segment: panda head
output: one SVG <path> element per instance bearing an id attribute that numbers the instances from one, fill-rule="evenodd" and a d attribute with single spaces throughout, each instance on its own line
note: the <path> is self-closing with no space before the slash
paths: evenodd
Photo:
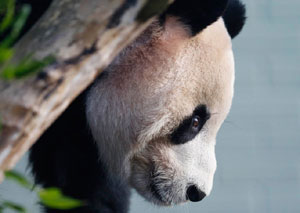
<path id="1" fill-rule="evenodd" d="M 98 145 L 100 158 L 106 166 L 111 178 L 118 178 L 122 181 L 130 184 L 146 199 L 159 205 L 169 205 L 181 203 L 187 201 L 199 201 L 209 194 L 212 188 L 214 174 L 216 169 L 215 146 L 215 141 L 218 130 L 229 112 L 233 95 L 234 73 L 234 61 L 231 44 L 231 39 L 239 33 L 243 26 L 245 18 L 245 8 L 238 0 L 191 0 L 187 1 L 176 0 L 164 14 L 159 18 L 134 42 L 121 53 L 99 78 L 89 92 L 87 100 L 87 118 L 94 138 Z"/>

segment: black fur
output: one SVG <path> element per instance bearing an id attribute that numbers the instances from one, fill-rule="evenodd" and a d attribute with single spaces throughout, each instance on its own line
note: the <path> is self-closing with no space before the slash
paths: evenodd
<path id="1" fill-rule="evenodd" d="M 230 34 L 231 38 L 233 38 L 239 34 L 243 27 L 245 23 L 246 17 L 246 12 L 245 5 L 243 4 L 238 0 L 229 0 L 227 8 L 224 13 L 223 16 L 224 21 L 229 34 Z"/>
<path id="2" fill-rule="evenodd" d="M 186 25 L 190 27 L 192 35 L 195 35 L 217 20 L 222 15 L 225 10 L 228 0 L 176 0 L 167 10 L 161 17 L 161 20 L 165 20 L 166 16 L 169 15 L 175 16 Z"/>
<path id="3" fill-rule="evenodd" d="M 206 106 L 205 105 L 201 105 L 197 107 L 196 107 L 192 115 L 184 119 L 174 131 L 171 135 L 171 140 L 173 144 L 183 144 L 195 138 L 198 133 L 199 133 L 206 122 L 210 117 L 210 113 L 208 111 Z M 196 128 L 193 127 L 192 122 L 194 117 L 198 117 L 199 123 L 198 127 Z"/>
<path id="4" fill-rule="evenodd" d="M 130 192 L 127 184 L 122 181 L 115 178 L 108 178 L 106 170 L 100 161 L 98 156 L 97 147 L 88 129 L 85 115 L 84 98 L 85 94 L 81 94 L 46 132 L 42 136 L 32 148 L 30 154 L 30 160 L 36 183 L 40 184 L 45 187 L 59 187 L 67 195 L 83 200 L 87 202 L 87 206 L 71 210 L 62 211 L 51 209 L 46 209 L 47 213 L 69 212 L 70 213 L 124 213 L 128 211 Z"/>
<path id="5" fill-rule="evenodd" d="M 239 34 L 243 27 L 246 19 L 245 15 L 246 11 L 245 6 L 238 0 L 175 0 L 175 2 L 168 8 L 166 12 L 161 15 L 160 19 L 161 23 L 164 23 L 166 16 L 169 15 L 179 17 L 179 20 L 183 22 L 186 25 L 190 27 L 193 36 L 197 34 L 211 24 L 216 21 L 219 17 L 223 17 L 226 27 L 232 39 Z"/>

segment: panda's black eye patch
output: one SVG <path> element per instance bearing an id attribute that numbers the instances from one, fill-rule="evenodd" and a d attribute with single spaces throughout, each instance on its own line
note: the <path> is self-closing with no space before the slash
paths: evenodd
<path id="1" fill-rule="evenodd" d="M 177 144 L 183 144 L 195 138 L 197 134 L 198 134 L 206 122 L 210 117 L 210 113 L 208 111 L 206 106 L 204 105 L 198 105 L 200 106 L 196 107 L 192 115 L 188 117 L 185 118 L 173 132 L 170 136 L 172 143 Z"/>

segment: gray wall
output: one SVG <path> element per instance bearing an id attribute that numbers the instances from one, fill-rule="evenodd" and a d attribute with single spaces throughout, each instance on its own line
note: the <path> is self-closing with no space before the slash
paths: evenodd
<path id="1" fill-rule="evenodd" d="M 178 207 L 166 208 L 158 208 L 145 202 L 141 197 L 134 195 L 132 201 L 131 212 L 136 213 L 189 212 L 187 213 L 202 212 L 210 213 L 214 212 L 273 213 L 300 213 L 300 208 L 300 0 L 243 0 L 247 4 L 248 18 L 246 26 L 241 35 L 235 39 L 233 43 L 236 61 L 236 74 L 235 95 L 231 112 L 218 135 L 216 148 L 218 165 L 212 194 L 199 203 L 182 205 Z M 39 212 L 32 207 L 35 199 L 6 181 L 0 188 L 1 197 L 16 198 L 31 208 L 31 212 Z M 17 167 L 22 170 L 25 166 L 25 159 Z"/>

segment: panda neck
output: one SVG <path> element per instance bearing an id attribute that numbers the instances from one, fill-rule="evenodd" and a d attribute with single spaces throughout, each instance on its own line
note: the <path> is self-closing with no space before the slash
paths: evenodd
<path id="1" fill-rule="evenodd" d="M 102 212 L 115 213 L 128 213 L 130 193 L 130 189 L 127 183 L 121 179 L 109 173 L 99 158 L 97 147 L 87 127 L 84 108 L 85 94 L 81 94 L 70 106 L 52 126 L 46 131 L 32 148 L 30 154 L 30 160 L 36 183 L 40 184 L 44 187 L 59 187 L 65 195 L 85 201 L 87 205 L 73 210 L 67 210 L 66 212 L 70 213 L 74 212 L 79 213 L 98 213 Z M 61 212 L 51 209 L 45 207 L 46 213 Z M 76 117 L 76 122 L 73 121 Z"/>

